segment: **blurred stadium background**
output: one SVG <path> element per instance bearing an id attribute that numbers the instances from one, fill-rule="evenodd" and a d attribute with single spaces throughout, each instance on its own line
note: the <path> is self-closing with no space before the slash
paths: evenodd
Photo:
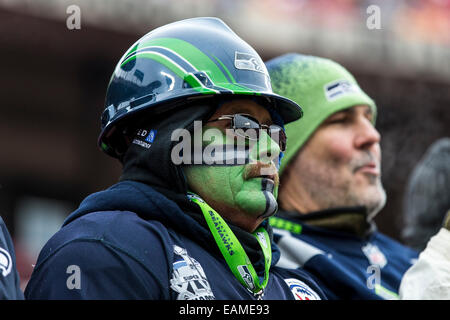
<path id="1" fill-rule="evenodd" d="M 354 74 L 364 90 L 376 100 L 379 110 L 377 126 L 382 135 L 383 165 L 383 180 L 388 196 L 388 204 L 376 219 L 380 230 L 399 240 L 402 226 L 402 199 L 407 178 L 429 145 L 439 138 L 450 134 L 450 0 L 399 1 L 311 0 L 41 0 L 0 0 L 0 59 L 4 63 L 1 70 L 0 163 L 0 212 L 14 238 L 19 269 L 24 289 L 40 249 L 51 235 L 58 230 L 64 219 L 87 194 L 106 188 L 117 181 L 121 169 L 119 163 L 99 151 L 96 144 L 106 87 L 115 64 L 129 46 L 149 30 L 173 21 L 196 16 L 219 16 L 239 35 L 253 46 L 265 60 L 287 52 L 298 52 L 331 58 L 343 64 Z M 81 29 L 69 30 L 66 23 L 70 15 L 66 9 L 71 5 L 78 5 L 81 13 Z M 370 29 L 367 23 L 374 11 L 367 10 L 371 4 L 380 7 L 380 29 Z"/>

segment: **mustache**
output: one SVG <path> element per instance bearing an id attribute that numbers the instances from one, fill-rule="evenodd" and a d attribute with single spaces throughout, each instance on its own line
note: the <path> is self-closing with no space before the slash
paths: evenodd
<path id="1" fill-rule="evenodd" d="M 274 164 L 272 163 L 267 163 L 257 162 L 255 163 L 246 165 L 243 176 L 245 180 L 247 180 L 251 178 L 260 177 L 268 178 L 274 181 L 274 184 L 276 188 L 279 184 L 279 179 L 278 170 Z"/>
<path id="2" fill-rule="evenodd" d="M 380 161 L 372 152 L 368 151 L 367 151 L 359 158 L 354 159 L 350 162 L 350 166 L 352 170 L 352 172 L 355 172 L 361 168 L 368 165 L 375 165 L 378 169 L 380 166 Z"/>

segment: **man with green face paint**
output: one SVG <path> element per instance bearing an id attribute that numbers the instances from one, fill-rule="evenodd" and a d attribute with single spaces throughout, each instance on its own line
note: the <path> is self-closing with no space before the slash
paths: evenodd
<path id="1" fill-rule="evenodd" d="M 229 218 L 234 217 L 251 232 L 265 219 L 274 214 L 277 209 L 278 174 L 277 169 L 281 151 L 278 144 L 272 140 L 266 131 L 253 128 L 254 139 L 248 140 L 230 130 L 231 119 L 221 119 L 222 115 L 232 114 L 239 110 L 246 110 L 246 113 L 256 115 L 255 120 L 265 123 L 272 123 L 270 113 L 260 107 L 255 101 L 236 100 L 223 103 L 220 107 L 209 119 L 204 129 L 205 136 L 211 131 L 216 133 L 210 145 L 217 146 L 224 151 L 225 160 L 221 157 L 206 166 L 189 166 L 184 169 L 190 189 L 200 195 L 218 211 Z M 252 133 L 246 132 L 247 136 Z M 261 135 L 256 139 L 257 134 Z"/>
<path id="2" fill-rule="evenodd" d="M 376 108 L 374 101 L 361 89 L 352 75 L 340 65 L 328 59 L 298 54 L 289 54 L 274 59 L 266 63 L 271 76 L 274 91 L 295 101 L 301 105 L 305 113 L 304 117 L 286 126 L 287 146 L 281 169 L 279 200 L 280 209 L 276 218 L 270 221 L 276 228 L 277 235 L 276 240 L 283 254 L 278 265 L 291 268 L 302 267 L 314 274 L 320 282 L 329 298 L 334 299 L 397 299 L 402 276 L 417 257 L 417 253 L 377 231 L 373 219 L 385 204 L 386 195 L 381 182 L 381 165 L 380 136 L 375 128 Z"/>
<path id="3" fill-rule="evenodd" d="M 276 197 L 278 181 L 277 168 L 285 145 L 284 124 L 299 118 L 303 114 L 297 104 L 272 92 L 268 72 L 258 54 L 218 18 L 194 18 L 173 23 L 154 30 L 136 42 L 119 61 L 109 83 L 99 142 L 100 148 L 107 154 L 119 159 L 124 166 L 119 182 L 106 190 L 88 196 L 76 211 L 69 215 L 60 231 L 53 236 L 42 250 L 25 294 L 28 299 L 163 299 L 167 300 L 256 299 L 319 299 L 326 298 L 313 279 L 304 270 L 288 270 L 274 266 L 279 258 L 279 250 L 273 243 L 273 231 L 266 218 L 277 210 Z"/>

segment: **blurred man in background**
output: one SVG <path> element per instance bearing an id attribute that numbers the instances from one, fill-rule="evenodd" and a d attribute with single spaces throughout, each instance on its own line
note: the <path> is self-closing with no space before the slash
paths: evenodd
<path id="1" fill-rule="evenodd" d="M 283 124 L 298 119 L 302 112 L 296 103 L 272 93 L 267 69 L 258 54 L 218 18 L 194 18 L 173 23 L 154 30 L 135 43 L 120 60 L 109 83 L 99 145 L 104 152 L 121 160 L 123 167 L 121 181 L 110 188 L 87 197 L 76 211 L 67 218 L 63 226 L 42 249 L 25 294 L 28 299 L 149 299 L 182 300 L 239 299 L 319 299 L 325 297 L 311 277 L 301 270 L 285 270 L 274 266 L 280 254 L 272 244 L 272 230 L 266 219 L 277 211 L 278 166 L 285 143 Z M 234 144 L 237 137 L 243 138 L 242 144 Z"/>
<path id="2" fill-rule="evenodd" d="M 405 243 L 418 250 L 422 251 L 417 262 L 406 272 L 400 287 L 400 295 L 402 299 L 450 299 L 450 138 L 444 137 L 434 142 L 414 169 L 409 180 L 404 200 L 404 211 L 403 215 L 405 226 L 402 233 Z"/>
<path id="3" fill-rule="evenodd" d="M 422 159 L 418 162 L 409 178 L 404 198 L 403 213 L 404 226 L 402 232 L 402 237 L 405 243 L 416 250 L 421 251 L 425 248 L 430 238 L 437 233 L 442 226 L 445 214 L 450 208 L 450 138 L 447 137 L 436 140 L 428 149 Z"/>
<path id="4" fill-rule="evenodd" d="M 12 240 L 4 222 L 1 216 L 0 219 L 0 300 L 14 299 L 15 300 L 22 300 L 24 296 L 20 288 L 20 280 L 18 272 L 16 266 L 16 262 L 15 253 Z"/>
<path id="5" fill-rule="evenodd" d="M 328 59 L 297 54 L 289 54 L 271 60 L 266 64 L 270 73 L 274 91 L 295 101 L 304 109 L 305 116 L 300 120 L 286 126 L 287 139 L 287 149 L 282 162 L 279 199 L 280 212 L 271 222 L 277 229 L 277 243 L 283 253 L 279 265 L 290 268 L 302 267 L 314 274 L 330 299 L 397 299 L 401 278 L 417 256 L 416 252 L 377 231 L 373 218 L 385 206 L 386 195 L 381 182 L 381 166 L 380 135 L 375 128 L 376 108 L 375 103 L 360 88 L 352 75 L 340 65 Z"/>

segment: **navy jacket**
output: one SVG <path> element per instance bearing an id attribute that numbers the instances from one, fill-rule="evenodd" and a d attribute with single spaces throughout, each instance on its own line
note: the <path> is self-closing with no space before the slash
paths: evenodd
<path id="1" fill-rule="evenodd" d="M 398 299 L 398 291 L 402 277 L 418 256 L 417 252 L 382 234 L 374 229 L 363 237 L 347 232 L 338 231 L 323 227 L 312 226 L 296 217 L 284 217 L 272 218 L 271 223 L 274 227 L 274 238 L 281 251 L 281 258 L 278 262 L 278 266 L 293 268 L 301 267 L 312 274 L 329 299 Z"/>
<path id="2" fill-rule="evenodd" d="M 62 228 L 50 239 L 41 252 L 25 292 L 26 299 L 179 299 L 183 300 L 220 299 L 255 299 L 254 295 L 241 285 L 233 275 L 217 247 L 210 232 L 177 204 L 146 184 L 132 181 L 122 181 L 108 189 L 91 195 L 82 202 L 79 208 L 67 218 Z M 263 299 L 325 298 L 323 293 L 311 277 L 303 270 L 287 270 L 274 266 L 280 255 L 275 244 L 273 250 L 273 263 L 268 284 Z"/>
<path id="3" fill-rule="evenodd" d="M 15 253 L 12 240 L 4 222 L 0 216 L 0 300 L 12 299 L 17 300 L 22 300 L 24 296 L 20 288 L 20 280 L 19 275 L 17 271 Z"/>

